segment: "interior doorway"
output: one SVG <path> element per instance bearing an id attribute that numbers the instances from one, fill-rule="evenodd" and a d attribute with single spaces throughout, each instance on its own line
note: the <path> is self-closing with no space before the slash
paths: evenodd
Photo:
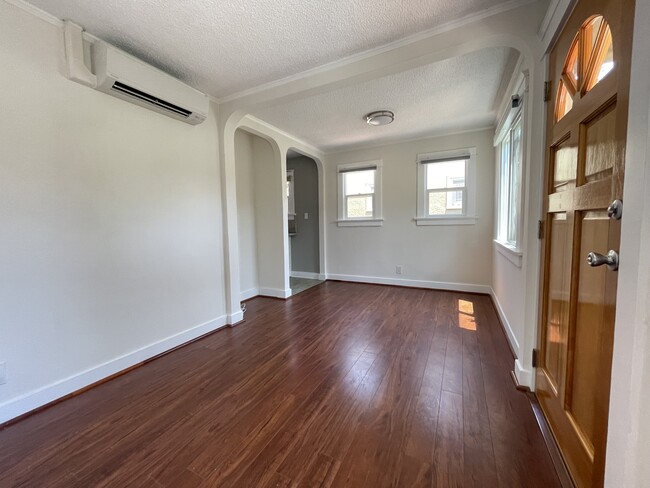
<path id="1" fill-rule="evenodd" d="M 319 284 L 323 282 L 320 267 L 320 222 L 321 218 L 319 206 L 319 173 L 316 161 L 312 158 L 291 149 L 287 152 L 286 171 L 287 184 L 289 244 L 290 266 L 290 287 L 294 295 Z"/>
<path id="2" fill-rule="evenodd" d="M 290 293 L 285 284 L 284 255 L 285 239 L 283 225 L 283 201 L 282 168 L 279 148 L 275 142 L 240 128 L 235 131 L 235 148 L 239 245 L 240 299 L 243 301 L 258 295 L 280 298 L 286 298 Z"/>

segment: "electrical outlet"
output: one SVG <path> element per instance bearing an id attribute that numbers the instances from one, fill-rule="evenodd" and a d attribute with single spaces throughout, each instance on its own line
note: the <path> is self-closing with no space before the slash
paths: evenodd
<path id="1" fill-rule="evenodd" d="M 7 381 L 6 368 L 6 362 L 0 362 L 0 385 L 5 384 Z"/>
<path id="2" fill-rule="evenodd" d="M 395 270 L 396 274 L 401 275 L 403 272 L 403 266 L 401 265 L 397 265 Z"/>

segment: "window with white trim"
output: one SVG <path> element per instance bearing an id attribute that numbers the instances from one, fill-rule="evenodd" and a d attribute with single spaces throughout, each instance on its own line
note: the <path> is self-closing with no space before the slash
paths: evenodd
<path id="1" fill-rule="evenodd" d="M 498 172 L 497 241 L 514 250 L 520 250 L 520 229 L 522 218 L 522 196 L 523 154 L 523 126 L 521 112 L 512 119 L 510 125 L 506 129 L 498 147 L 499 163 Z"/>
<path id="2" fill-rule="evenodd" d="M 338 222 L 339 226 L 368 225 L 381 225 L 381 161 L 376 161 L 369 162 L 339 165 L 337 169 L 338 173 L 339 217 Z"/>
<path id="3" fill-rule="evenodd" d="M 418 205 L 416 221 L 417 225 L 438 225 L 471 224 L 475 223 L 475 194 L 476 190 L 474 181 L 476 152 L 474 147 L 467 149 L 418 155 L 417 161 L 418 167 Z"/>

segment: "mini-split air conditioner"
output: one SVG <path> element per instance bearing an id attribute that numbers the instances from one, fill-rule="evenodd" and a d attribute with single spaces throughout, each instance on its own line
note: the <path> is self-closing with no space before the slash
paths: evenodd
<path id="1" fill-rule="evenodd" d="M 209 100 L 207 96 L 168 74 L 128 54 L 101 40 L 94 40 L 90 47 L 90 69 L 87 64 L 88 51 L 85 47 L 82 28 L 67 21 L 64 28 L 67 66 L 69 78 L 110 95 L 193 125 L 203 122 L 207 117 L 209 106 Z"/>

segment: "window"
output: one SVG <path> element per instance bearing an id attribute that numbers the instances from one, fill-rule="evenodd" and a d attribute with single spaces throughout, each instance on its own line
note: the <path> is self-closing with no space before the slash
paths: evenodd
<path id="1" fill-rule="evenodd" d="M 561 77 L 558 83 L 555 105 L 555 120 L 559 121 L 572 109 L 575 101 L 591 90 L 615 68 L 612 33 L 608 23 L 600 14 L 592 17 L 583 24 L 576 35 L 570 47 L 566 57 Z"/>
<path id="2" fill-rule="evenodd" d="M 449 152 L 418 155 L 418 214 L 415 221 L 419 225 L 437 225 L 470 224 L 475 223 L 474 206 L 474 192 L 473 177 L 475 154 L 475 149 L 468 149 Z"/>
<path id="3" fill-rule="evenodd" d="M 510 254 L 504 254 L 517 266 L 521 266 L 521 256 L 520 247 L 521 235 L 520 231 L 522 216 L 522 186 L 523 164 L 523 132 L 522 113 L 518 112 L 503 133 L 503 137 L 497 149 L 498 163 L 498 191 L 497 214 L 497 232 L 496 241 L 501 247 L 500 251 L 505 251 Z"/>
<path id="4" fill-rule="evenodd" d="M 518 116 L 512 124 L 500 146 L 499 177 L 498 227 L 497 240 L 514 248 L 518 248 L 519 225 L 521 206 L 522 146 L 522 127 L 521 116 Z"/>
<path id="5" fill-rule="evenodd" d="M 338 225 L 343 226 L 352 226 L 356 225 L 365 226 L 381 225 L 381 162 L 376 161 L 371 162 L 340 165 L 338 169 L 339 191 L 339 214 Z"/>

